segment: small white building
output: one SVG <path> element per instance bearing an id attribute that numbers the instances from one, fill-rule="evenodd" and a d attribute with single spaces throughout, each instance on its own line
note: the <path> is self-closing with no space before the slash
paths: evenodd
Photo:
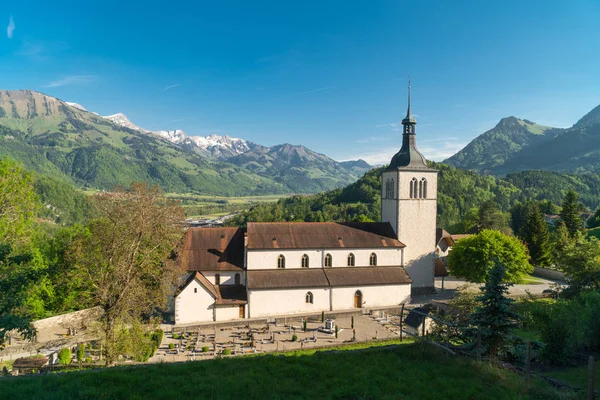
<path id="1" fill-rule="evenodd" d="M 416 150 L 415 121 L 410 110 L 410 86 L 407 117 L 402 122 L 404 129 L 402 146 L 382 175 L 381 223 L 305 223 L 248 223 L 247 228 L 192 228 L 188 230 L 182 257 L 183 265 L 189 275 L 175 296 L 175 323 L 179 324 L 336 311 L 357 308 L 372 308 L 399 305 L 409 300 L 412 293 L 434 292 L 434 268 L 436 252 L 437 170 L 429 168 L 423 155 Z"/>

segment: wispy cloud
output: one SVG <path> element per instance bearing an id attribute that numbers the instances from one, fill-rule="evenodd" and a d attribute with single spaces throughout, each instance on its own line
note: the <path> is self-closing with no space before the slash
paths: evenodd
<path id="1" fill-rule="evenodd" d="M 183 121 L 188 120 L 190 120 L 196 118 L 193 116 L 188 117 L 180 118 L 169 121 L 169 123 L 174 123 Z"/>
<path id="2" fill-rule="evenodd" d="M 14 38 L 13 37 L 13 33 L 16 28 L 12 14 L 9 19 L 9 23 L 7 27 L 7 37 L 10 39 Z"/>
<path id="3" fill-rule="evenodd" d="M 51 60 L 53 58 L 69 47 L 66 42 L 61 41 L 47 42 L 26 38 L 23 39 L 19 50 L 15 52 L 16 55 L 30 58 L 32 61 L 43 62 Z"/>
<path id="4" fill-rule="evenodd" d="M 92 75 L 70 75 L 72 76 L 67 76 L 55 81 L 49 83 L 44 87 L 58 87 L 70 85 L 78 85 L 87 84 L 95 81 L 98 76 Z"/>
<path id="5" fill-rule="evenodd" d="M 180 86 L 180 84 L 171 84 L 173 85 L 169 85 L 162 89 L 164 90 L 161 91 L 167 91 L 173 88 Z"/>
<path id="6" fill-rule="evenodd" d="M 456 138 L 440 138 L 438 139 L 429 139 L 417 141 L 423 145 L 418 146 L 420 152 L 423 153 L 428 160 L 438 161 L 442 161 L 453 155 L 464 147 L 467 143 L 461 141 Z M 362 159 L 372 165 L 383 165 L 389 163 L 392 157 L 399 150 L 401 142 L 397 147 L 393 146 L 361 153 L 357 153 L 352 156 L 347 157 L 341 161 L 350 160 Z"/>
<path id="7" fill-rule="evenodd" d="M 356 143 L 365 143 L 379 141 L 383 141 L 392 139 L 394 137 L 388 136 L 381 136 L 379 137 L 374 137 L 364 138 L 356 140 Z"/>
<path id="8" fill-rule="evenodd" d="M 319 88 L 297 93 L 292 96 L 298 96 L 306 94 L 319 92 L 335 88 L 338 86 L 336 85 L 332 86 L 330 86 Z"/>

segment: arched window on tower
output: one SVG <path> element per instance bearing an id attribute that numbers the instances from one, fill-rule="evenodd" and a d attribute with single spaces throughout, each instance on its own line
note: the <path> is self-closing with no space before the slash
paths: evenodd
<path id="1" fill-rule="evenodd" d="M 422 183 L 422 198 L 427 198 L 427 180 L 424 178 L 423 177 L 420 183 L 421 185 Z"/>
<path id="2" fill-rule="evenodd" d="M 388 197 L 391 199 L 395 198 L 394 197 L 394 181 L 392 178 L 390 181 L 390 192 Z"/>
<path id="3" fill-rule="evenodd" d="M 285 257 L 283 255 L 279 255 L 277 262 L 277 268 L 283 269 L 284 267 L 285 269 Z"/>
<path id="4" fill-rule="evenodd" d="M 423 181 L 421 181 L 423 180 L 419 181 L 419 187 L 418 198 L 423 198 Z"/>
<path id="5" fill-rule="evenodd" d="M 410 198 L 418 198 L 418 183 L 416 178 L 413 178 L 410 183 Z"/>
<path id="6" fill-rule="evenodd" d="M 324 262 L 324 266 L 327 267 L 332 267 L 332 257 L 329 253 L 325 255 Z"/>
<path id="7" fill-rule="evenodd" d="M 312 292 L 307 292 L 305 298 L 306 303 L 314 304 L 313 303 L 314 300 Z"/>
<path id="8" fill-rule="evenodd" d="M 303 268 L 308 268 L 309 266 L 309 258 L 307 254 L 302 255 L 301 266 Z"/>
<path id="9" fill-rule="evenodd" d="M 353 253 L 351 253 L 348 255 L 347 264 L 349 266 L 355 266 L 355 257 Z"/>
<path id="10" fill-rule="evenodd" d="M 372 266 L 377 266 L 377 255 L 375 253 L 371 253 L 370 258 L 369 265 Z"/>

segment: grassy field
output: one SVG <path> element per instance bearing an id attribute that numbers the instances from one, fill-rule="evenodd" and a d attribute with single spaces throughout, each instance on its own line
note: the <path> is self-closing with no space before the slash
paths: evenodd
<path id="1" fill-rule="evenodd" d="M 550 372 L 543 374 L 559 380 L 560 380 L 569 384 L 574 387 L 578 387 L 586 390 L 588 383 L 588 372 L 587 374 L 588 369 L 587 365 L 584 366 L 567 368 L 560 370 Z M 594 373 L 597 390 L 600 383 L 600 361 L 596 361 L 594 370 L 595 374 Z"/>
<path id="2" fill-rule="evenodd" d="M 181 201 L 183 207 L 188 218 L 214 218 L 236 212 L 248 210 L 251 206 L 259 203 L 270 202 L 275 202 L 285 196 L 281 195 L 248 196 L 236 197 L 216 196 L 191 194 L 167 193 L 167 197 Z"/>
<path id="3" fill-rule="evenodd" d="M 394 345 L 397 341 L 376 343 L 373 348 L 361 349 L 365 344 L 325 351 L 299 351 L 287 353 L 174 364 L 161 364 L 132 367 L 122 367 L 31 377 L 0 379 L 0 392 L 5 399 L 89 399 L 93 398 L 112 399 L 230 399 L 237 398 L 260 399 L 480 399 L 543 399 L 562 398 L 542 381 L 535 380 L 529 394 L 525 390 L 523 377 L 485 363 L 477 364 L 467 359 L 447 356 L 428 346 L 417 344 Z"/>

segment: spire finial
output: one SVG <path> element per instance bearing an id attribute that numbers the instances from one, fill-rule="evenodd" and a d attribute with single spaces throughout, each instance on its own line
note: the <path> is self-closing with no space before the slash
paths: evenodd
<path id="1" fill-rule="evenodd" d="M 408 78 L 408 108 L 410 111 L 411 99 L 411 76 L 409 73 Z"/>

